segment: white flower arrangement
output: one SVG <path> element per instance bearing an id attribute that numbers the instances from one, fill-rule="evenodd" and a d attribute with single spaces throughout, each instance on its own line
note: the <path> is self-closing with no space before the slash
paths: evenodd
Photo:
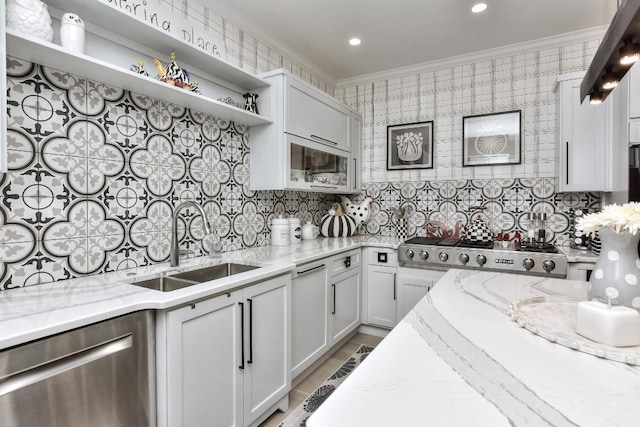
<path id="1" fill-rule="evenodd" d="M 605 206 L 600 212 L 588 214 L 583 217 L 578 219 L 576 225 L 576 229 L 583 231 L 589 235 L 593 235 L 602 227 L 607 226 L 618 233 L 626 231 L 633 235 L 637 234 L 640 227 L 640 203 L 636 202 L 630 202 L 622 205 L 613 204 Z"/>

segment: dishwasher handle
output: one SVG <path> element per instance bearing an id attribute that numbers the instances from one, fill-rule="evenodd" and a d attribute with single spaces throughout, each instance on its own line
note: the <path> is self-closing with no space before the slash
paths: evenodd
<path id="1" fill-rule="evenodd" d="M 8 394 L 50 378 L 67 371 L 80 367 L 89 363 L 109 356 L 121 351 L 132 347 L 133 343 L 132 333 L 109 341 L 96 346 L 67 356 L 62 358 L 53 360 L 46 363 L 12 375 L 0 381 L 0 396 Z"/>

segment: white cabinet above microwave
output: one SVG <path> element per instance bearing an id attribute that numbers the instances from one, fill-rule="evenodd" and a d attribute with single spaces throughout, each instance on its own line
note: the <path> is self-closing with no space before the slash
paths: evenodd
<path id="1" fill-rule="evenodd" d="M 280 75 L 285 79 L 285 119 L 284 124 L 286 133 L 295 135 L 342 150 L 349 151 L 350 147 L 349 140 L 349 110 L 325 94 L 303 82 L 299 81 L 291 76 Z"/>
<path id="2" fill-rule="evenodd" d="M 259 97 L 273 113 L 273 123 L 251 128 L 250 172 L 250 190 L 295 190 L 334 193 L 347 193 L 359 191 L 358 171 L 361 130 L 353 127 L 362 125 L 361 116 L 327 94 L 283 70 L 278 70 L 261 76 L 272 86 L 258 91 Z"/>

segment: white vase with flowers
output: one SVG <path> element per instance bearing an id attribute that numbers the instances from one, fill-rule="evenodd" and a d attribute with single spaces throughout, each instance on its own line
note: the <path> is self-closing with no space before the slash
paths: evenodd
<path id="1" fill-rule="evenodd" d="M 602 244 L 601 250 L 590 279 L 589 298 L 607 302 L 610 297 L 612 304 L 632 307 L 640 311 L 640 260 L 638 256 L 638 243 L 640 239 L 640 203 L 631 202 L 623 205 L 612 204 L 606 206 L 599 212 L 586 215 L 577 221 L 576 228 L 592 236 L 597 232 Z"/>

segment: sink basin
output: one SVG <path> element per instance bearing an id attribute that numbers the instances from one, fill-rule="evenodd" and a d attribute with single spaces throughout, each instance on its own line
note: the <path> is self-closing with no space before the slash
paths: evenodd
<path id="1" fill-rule="evenodd" d="M 226 263 L 195 270 L 174 274 L 168 277 L 200 283 L 222 278 L 259 268 L 258 266 L 230 263 Z"/>
<path id="2" fill-rule="evenodd" d="M 168 277 L 163 277 L 146 280 L 132 283 L 134 285 L 144 287 L 149 289 L 156 290 L 164 292 L 168 292 L 183 288 L 197 284 L 198 282 L 186 280 L 183 280 L 167 276 Z"/>

